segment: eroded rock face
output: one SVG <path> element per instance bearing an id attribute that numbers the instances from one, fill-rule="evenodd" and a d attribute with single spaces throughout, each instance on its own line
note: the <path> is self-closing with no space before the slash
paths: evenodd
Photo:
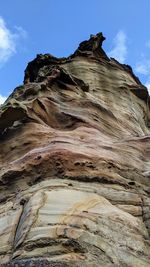
<path id="1" fill-rule="evenodd" d="M 148 93 L 146 88 L 142 85 L 129 66 L 121 64 L 113 59 L 109 59 L 102 48 L 102 43 L 105 38 L 100 33 L 81 43 L 74 54 L 67 58 L 58 59 L 49 54 L 37 56 L 33 61 L 29 63 L 25 72 L 24 85 L 15 89 L 0 110 L 1 117 L 0 122 L 0 162 L 1 166 L 0 175 L 0 260 L 1 266 L 72 266 L 141 267 L 149 267 L 149 231 L 150 227 L 149 214 L 149 199 L 148 195 L 150 171 L 150 137 L 149 124 L 150 118 Z"/>

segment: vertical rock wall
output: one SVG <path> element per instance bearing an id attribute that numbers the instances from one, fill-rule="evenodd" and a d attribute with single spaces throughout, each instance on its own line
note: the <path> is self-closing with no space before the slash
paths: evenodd
<path id="1" fill-rule="evenodd" d="M 17 87 L 0 109 L 0 262 L 1 266 L 13 267 L 34 266 L 58 266 L 65 267 L 70 266 L 97 267 L 101 266 L 112 267 L 147 267 L 150 263 L 149 238 L 150 224 L 149 217 L 150 213 L 149 208 L 150 146 L 150 136 L 149 123 L 150 119 L 149 98 L 147 90 L 133 73 L 129 66 L 121 64 L 114 59 L 109 59 L 101 47 L 105 37 L 100 33 L 92 36 L 89 40 L 81 43 L 75 53 L 69 57 L 58 59 L 49 54 L 37 56 L 26 68 L 24 82 L 22 86 Z"/>

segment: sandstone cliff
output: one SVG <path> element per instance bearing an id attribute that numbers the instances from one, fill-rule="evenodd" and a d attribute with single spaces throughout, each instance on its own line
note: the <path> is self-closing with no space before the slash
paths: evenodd
<path id="1" fill-rule="evenodd" d="M 150 263 L 149 256 L 149 238 L 150 222 L 149 199 L 148 195 L 150 171 L 150 131 L 149 124 L 150 120 L 149 99 L 147 90 L 133 73 L 129 66 L 121 64 L 114 59 L 109 59 L 101 47 L 105 37 L 100 33 L 90 37 L 90 39 L 81 43 L 75 53 L 67 58 L 56 58 L 49 54 L 39 55 L 27 66 L 23 85 L 16 88 L 0 109 L 0 243 L 0 266 L 46 266 L 58 266 L 65 267 L 70 266 L 97 267 L 101 266 L 110 267 L 148 267 Z"/>

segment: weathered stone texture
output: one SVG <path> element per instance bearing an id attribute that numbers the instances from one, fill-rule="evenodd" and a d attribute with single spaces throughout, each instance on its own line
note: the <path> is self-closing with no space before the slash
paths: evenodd
<path id="1" fill-rule="evenodd" d="M 25 72 L 24 85 L 17 87 L 0 109 L 0 205 L 0 266 L 14 267 L 33 266 L 57 266 L 66 267 L 70 266 L 97 267 L 101 266 L 110 267 L 146 267 L 150 265 L 149 235 L 150 229 L 149 191 L 150 163 L 150 123 L 149 98 L 147 90 L 133 73 L 129 66 L 121 64 L 114 59 L 109 59 L 101 47 L 104 37 L 100 33 L 81 43 L 74 54 L 67 58 L 58 59 L 49 54 L 37 56 L 33 61 L 29 63 Z"/>

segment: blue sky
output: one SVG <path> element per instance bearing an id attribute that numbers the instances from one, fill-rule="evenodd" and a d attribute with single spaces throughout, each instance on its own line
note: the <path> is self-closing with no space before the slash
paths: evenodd
<path id="1" fill-rule="evenodd" d="M 24 71 L 28 62 L 32 60 L 38 53 L 50 53 L 58 57 L 67 56 L 73 52 L 81 41 L 88 39 L 90 35 L 102 31 L 106 39 L 103 46 L 108 55 L 114 57 L 123 63 L 131 65 L 134 71 L 141 81 L 150 88 L 150 18 L 149 14 L 150 10 L 150 0 L 1 0 L 0 3 L 0 103 L 11 93 L 14 88 L 22 83 L 24 75 Z"/>

